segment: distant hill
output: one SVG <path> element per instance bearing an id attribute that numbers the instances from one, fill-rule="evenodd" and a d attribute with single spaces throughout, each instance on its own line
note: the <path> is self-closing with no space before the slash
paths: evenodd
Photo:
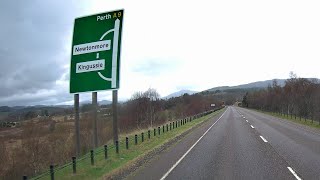
<path id="1" fill-rule="evenodd" d="M 181 90 L 177 92 L 175 92 L 164 97 L 162 98 L 165 99 L 169 99 L 173 97 L 178 97 L 183 95 L 187 93 L 188 94 L 190 95 L 193 94 L 197 93 L 197 91 L 185 90 Z"/>
<path id="2" fill-rule="evenodd" d="M 239 85 L 235 86 L 224 86 L 216 87 L 206 90 L 209 91 L 222 91 L 234 89 L 257 89 L 266 88 L 270 85 L 272 85 L 273 81 L 274 80 L 267 80 L 265 81 L 259 81 L 246 84 Z M 286 79 L 275 79 L 278 83 L 280 86 L 284 86 L 285 84 Z"/>
<path id="3" fill-rule="evenodd" d="M 107 105 L 112 104 L 112 101 L 106 100 L 105 100 L 98 101 L 98 104 L 101 105 Z M 80 105 L 88 104 L 92 104 L 92 101 L 84 101 L 80 102 Z"/>
<path id="4" fill-rule="evenodd" d="M 273 81 L 276 80 L 277 82 L 280 86 L 284 86 L 287 79 L 272 79 L 272 80 L 259 81 L 246 84 L 239 85 L 235 86 L 224 86 L 216 87 L 206 90 L 207 91 L 223 91 L 235 89 L 257 89 L 266 88 L 270 85 L 272 85 Z M 314 78 L 306 78 L 311 81 L 315 81 L 320 82 L 320 79 Z"/>
<path id="5" fill-rule="evenodd" d="M 103 100 L 98 102 L 100 106 L 101 105 L 107 105 L 112 104 L 112 101 L 107 100 Z M 120 103 L 119 101 L 118 103 Z"/>

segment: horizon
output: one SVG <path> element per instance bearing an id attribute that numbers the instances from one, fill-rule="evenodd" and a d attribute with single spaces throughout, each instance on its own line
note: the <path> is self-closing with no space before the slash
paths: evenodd
<path id="1" fill-rule="evenodd" d="M 264 80 L 247 83 L 234 85 L 230 86 L 226 85 L 227 86 L 218 86 L 203 90 L 197 91 L 192 90 L 188 89 L 182 89 L 171 93 L 164 96 L 161 96 L 162 99 L 166 99 L 166 97 L 170 96 L 176 93 L 178 93 L 184 91 L 192 91 L 196 93 L 204 92 L 209 90 L 212 89 L 224 87 L 235 87 L 240 86 L 247 85 L 255 83 L 270 81 L 277 80 L 286 80 L 290 78 L 284 79 L 275 78 L 275 79 Z M 55 104 L 41 104 L 23 105 L 1 105 L 0 103 L 0 107 L 29 107 L 44 106 L 48 107 L 53 106 L 73 106 L 73 100 L 71 103 L 67 104 L 61 104 L 63 103 Z M 80 101 L 80 105 L 89 104 L 90 104 L 91 100 L 90 99 L 86 99 L 84 100 Z M 107 101 L 111 103 L 112 103 L 112 99 L 105 99 L 99 100 L 98 98 L 98 102 Z M 130 98 L 126 99 L 120 100 L 117 102 L 122 103 L 128 101 Z M 297 78 L 310 79 L 316 79 L 319 81 L 320 79 L 318 78 L 311 78 L 299 77 Z M 172 97 L 176 97 L 178 96 L 174 96 Z M 244 89 L 246 89 L 245 87 Z"/>
<path id="2" fill-rule="evenodd" d="M 1 45 L 0 50 L 0 59 L 2 63 L 0 77 L 2 84 L 0 91 L 0 105 L 30 105 L 45 104 L 49 105 L 68 104 L 73 104 L 73 94 L 69 94 L 69 76 L 72 47 L 73 26 L 75 18 L 111 11 L 117 9 L 124 9 L 124 19 L 121 44 L 121 58 L 119 100 L 124 101 L 130 98 L 134 92 L 145 91 L 149 88 L 155 88 L 162 98 L 174 92 L 185 89 L 195 91 L 203 91 L 213 87 L 226 86 L 233 86 L 274 79 L 288 79 L 290 71 L 296 73 L 299 77 L 314 78 L 320 79 L 320 74 L 318 68 L 320 56 L 318 52 L 320 48 L 320 24 L 315 23 L 320 15 L 320 2 L 303 3 L 286 0 L 279 2 L 257 2 L 252 0 L 224 2 L 205 2 L 165 1 L 158 2 L 140 1 L 144 6 L 134 2 L 115 2 L 108 0 L 103 0 L 68 2 L 60 0 L 52 2 L 31 0 L 27 2 L 9 1 L 0 1 L 0 22 L 7 25 L 0 30 Z M 112 91 L 100 91 L 98 95 L 99 100 L 112 100 Z M 91 99 L 91 93 L 81 93 L 79 101 L 87 101 Z"/>

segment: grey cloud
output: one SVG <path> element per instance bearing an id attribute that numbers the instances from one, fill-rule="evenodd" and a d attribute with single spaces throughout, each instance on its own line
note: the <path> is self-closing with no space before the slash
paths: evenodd
<path id="1" fill-rule="evenodd" d="M 82 4 L 78 1 L 65 1 L 61 0 L 55 1 L 49 1 L 35 0 L 29 1 L 9 0 L 0 2 L 0 22 L 2 26 L 0 29 L 0 79 L 1 86 L 0 91 L 0 105 L 9 104 L 13 105 L 16 104 L 44 102 L 51 102 L 45 99 L 49 97 L 44 97 L 38 94 L 41 90 L 52 91 L 58 91 L 56 81 L 61 78 L 66 70 L 62 67 L 69 62 L 70 52 L 64 52 L 66 44 L 70 44 L 70 50 L 71 52 L 71 36 L 74 18 L 79 15 L 80 6 L 77 4 Z M 68 93 L 68 89 L 65 89 L 65 94 L 59 92 L 61 97 L 56 97 L 56 93 L 46 95 L 52 98 L 52 102 L 63 100 L 67 100 L 62 97 L 70 97 Z M 28 93 L 31 98 L 24 98 Z"/>

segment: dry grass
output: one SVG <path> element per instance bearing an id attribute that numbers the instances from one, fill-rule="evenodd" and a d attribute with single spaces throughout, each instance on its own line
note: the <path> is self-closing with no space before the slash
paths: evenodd
<path id="1" fill-rule="evenodd" d="M 21 179 L 22 175 L 27 175 L 29 177 L 33 176 L 48 169 L 50 164 L 60 165 L 66 163 L 74 154 L 74 120 L 64 116 L 55 116 L 57 117 L 43 118 L 37 118 L 22 122 L 20 127 L 10 128 L 4 128 L 0 129 L 0 159 L 1 163 L 0 168 L 1 179 Z M 87 153 L 92 147 L 92 120 L 87 116 L 82 116 L 80 120 L 81 140 L 82 145 L 81 148 L 83 154 Z M 98 132 L 100 145 L 111 139 L 112 139 L 112 121 L 98 119 Z"/>

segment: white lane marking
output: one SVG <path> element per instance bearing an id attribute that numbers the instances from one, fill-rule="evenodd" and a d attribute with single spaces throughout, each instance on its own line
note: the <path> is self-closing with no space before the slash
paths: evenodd
<path id="1" fill-rule="evenodd" d="M 269 142 L 262 136 L 259 137 L 265 142 Z"/>
<path id="2" fill-rule="evenodd" d="M 252 129 L 253 128 L 254 130 L 254 126 L 250 125 Z"/>
<path id="3" fill-rule="evenodd" d="M 248 120 L 245 121 L 248 122 Z"/>
<path id="4" fill-rule="evenodd" d="M 243 117 L 244 119 L 246 118 L 244 117 Z"/>
<path id="5" fill-rule="evenodd" d="M 292 174 L 294 175 L 297 180 L 302 180 L 291 167 L 287 167 Z"/>
<path id="6" fill-rule="evenodd" d="M 218 118 L 218 120 L 216 122 L 211 125 L 199 139 L 191 146 L 188 150 L 174 165 L 162 176 L 160 180 L 164 180 L 174 169 L 185 157 L 198 143 L 209 131 L 223 116 L 228 109 Z"/>

